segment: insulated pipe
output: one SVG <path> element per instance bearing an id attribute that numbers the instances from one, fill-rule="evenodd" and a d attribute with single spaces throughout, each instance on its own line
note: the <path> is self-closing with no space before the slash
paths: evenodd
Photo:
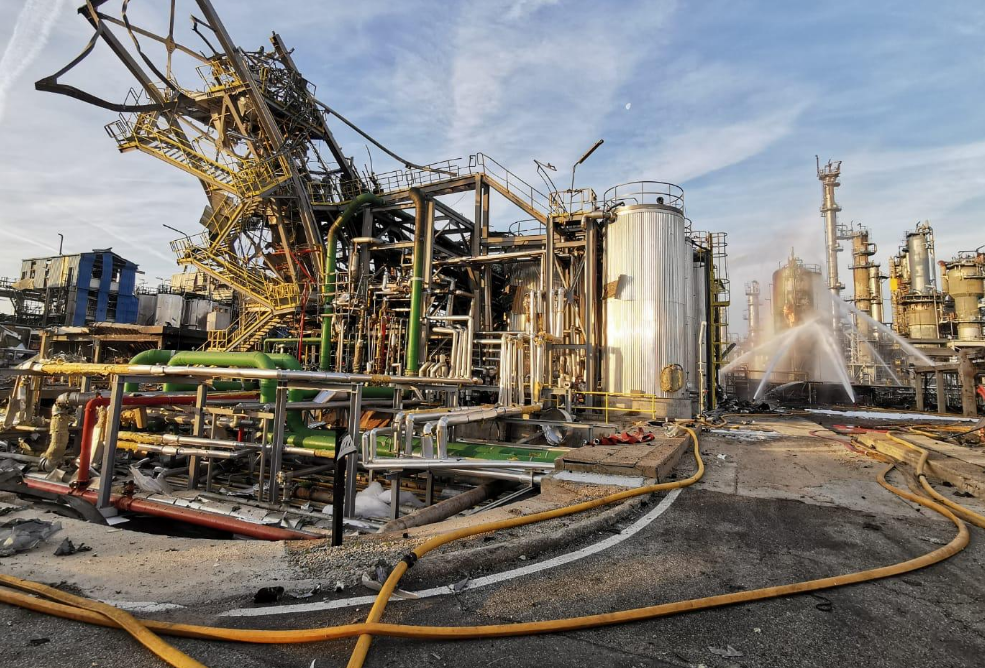
<path id="1" fill-rule="evenodd" d="M 453 322 L 466 322 L 466 344 L 464 348 L 463 353 L 466 362 L 461 377 L 471 377 L 472 373 L 472 361 L 474 349 L 474 318 L 470 315 L 446 315 L 442 316 L 430 316 L 430 320 Z"/>
<path id="2" fill-rule="evenodd" d="M 137 452 L 149 452 L 176 457 L 192 457 L 222 459 L 234 459 L 244 456 L 249 453 L 243 451 L 237 452 L 221 450 L 211 450 L 200 448 L 195 448 L 160 445 L 154 445 L 123 440 L 118 440 L 116 445 L 119 449 Z"/>
<path id="3" fill-rule="evenodd" d="M 508 416 L 525 415 L 539 411 L 544 407 L 539 402 L 524 406 L 499 406 L 471 411 L 466 411 L 451 415 L 446 415 L 439 418 L 435 429 L 437 441 L 439 459 L 447 458 L 448 430 L 450 426 L 479 422 Z"/>
<path id="4" fill-rule="evenodd" d="M 485 405 L 470 407 L 451 407 L 408 412 L 404 419 L 404 429 L 405 453 L 409 455 L 412 453 L 414 425 L 417 420 L 433 420 L 444 416 L 467 411 L 493 408 L 493 404 L 485 404 Z"/>
<path id="5" fill-rule="evenodd" d="M 375 194 L 368 192 L 356 196 L 337 218 L 329 228 L 326 240 L 326 255 L 323 294 L 323 316 L 321 326 L 321 332 L 319 370 L 328 371 L 331 367 L 331 336 L 332 322 L 334 318 L 334 299 L 337 282 L 336 258 L 337 246 L 337 235 L 342 226 L 347 223 L 358 210 L 367 204 L 378 205 L 383 203 Z"/>
<path id="6" fill-rule="evenodd" d="M 525 461 L 509 461 L 483 460 L 467 458 L 450 458 L 428 459 L 404 457 L 402 458 L 382 459 L 363 464 L 363 467 L 369 470 L 411 469 L 418 470 L 447 470 L 452 469 L 464 471 L 473 470 L 469 467 L 474 466 L 476 471 L 484 469 L 504 469 L 514 471 L 518 469 L 536 471 L 554 471 L 556 466 L 552 463 Z"/>
<path id="7" fill-rule="evenodd" d="M 151 501 L 146 499 L 114 494 L 111 498 L 111 504 L 119 510 L 162 517 L 263 540 L 314 540 L 322 537 L 288 529 L 265 525 L 259 525 L 232 517 Z M 58 494 L 78 496 L 91 503 L 97 503 L 97 492 L 93 491 L 76 492 L 66 485 L 27 477 L 24 482 L 28 487 Z"/>
<path id="8" fill-rule="evenodd" d="M 420 367 L 419 357 L 420 353 L 421 326 L 422 312 L 425 245 L 426 212 L 424 204 L 424 198 L 420 190 L 416 188 L 410 188 L 408 193 L 415 207 L 415 225 L 413 255 L 413 265 L 411 281 L 411 293 L 406 350 L 405 370 L 409 374 L 416 374 Z"/>
<path id="9" fill-rule="evenodd" d="M 429 378 L 417 376 L 396 376 L 385 374 L 364 374 L 335 372 L 240 368 L 223 368 L 183 366 L 75 363 L 59 363 L 46 361 L 32 364 L 27 370 L 53 375 L 135 375 L 169 377 L 221 378 L 238 378 L 305 383 L 320 383 L 332 385 L 365 383 L 401 385 L 460 386 L 481 384 L 481 380 L 469 378 Z"/>

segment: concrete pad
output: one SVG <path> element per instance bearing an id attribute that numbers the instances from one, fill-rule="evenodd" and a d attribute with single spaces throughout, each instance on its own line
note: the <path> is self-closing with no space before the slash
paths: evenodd
<path id="1" fill-rule="evenodd" d="M 662 481 L 667 479 L 685 451 L 690 447 L 690 439 L 686 436 L 670 438 L 659 438 L 647 443 L 606 446 L 587 446 L 570 451 L 557 460 L 557 467 L 563 470 L 627 476 L 642 476 Z"/>

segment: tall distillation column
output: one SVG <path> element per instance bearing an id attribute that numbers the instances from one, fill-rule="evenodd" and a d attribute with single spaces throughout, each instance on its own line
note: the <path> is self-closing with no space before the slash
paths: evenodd
<path id="1" fill-rule="evenodd" d="M 825 224 L 825 238 L 828 288 L 833 294 L 833 298 L 839 298 L 844 285 L 839 282 L 838 267 L 838 254 L 841 250 L 838 240 L 838 229 L 837 214 L 842 210 L 835 200 L 835 189 L 840 185 L 839 181 L 841 161 L 830 161 L 823 167 L 818 165 L 817 170 L 818 179 L 822 182 L 823 198 L 820 210 L 824 218 Z"/>
<path id="2" fill-rule="evenodd" d="M 748 337 L 750 345 L 750 349 L 755 348 L 761 341 L 762 335 L 761 312 L 760 314 L 761 302 L 760 297 L 761 291 L 759 282 L 755 280 L 746 285 L 745 292 L 747 299 L 747 307 Z"/>
<path id="3" fill-rule="evenodd" d="M 853 301 L 856 308 L 863 313 L 871 314 L 873 297 L 870 276 L 871 258 L 876 252 L 876 244 L 869 242 L 869 231 L 863 225 L 851 231 L 850 237 L 852 242 Z M 857 381 L 863 383 L 871 383 L 875 381 L 874 349 L 877 344 L 875 334 L 868 321 L 855 315 L 852 319 L 854 324 L 852 342 L 852 348 L 855 365 L 853 373 Z"/>
<path id="4" fill-rule="evenodd" d="M 868 270 L 869 272 L 869 288 L 871 300 L 870 305 L 870 316 L 877 322 L 884 323 L 883 298 L 883 281 L 886 277 L 881 274 L 881 266 L 877 263 L 870 263 Z"/>

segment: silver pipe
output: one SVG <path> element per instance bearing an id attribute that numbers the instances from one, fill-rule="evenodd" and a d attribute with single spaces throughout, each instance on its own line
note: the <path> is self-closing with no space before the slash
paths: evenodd
<path id="1" fill-rule="evenodd" d="M 172 456 L 181 456 L 222 459 L 235 459 L 249 454 L 245 451 L 232 452 L 225 450 L 211 450 L 199 448 L 190 448 L 162 445 L 156 445 L 133 442 L 137 450 L 157 453 Z M 117 442 L 129 442 L 125 438 L 121 438 Z"/>
<path id="2" fill-rule="evenodd" d="M 150 365 L 114 365 L 79 363 L 61 363 L 46 361 L 33 363 L 25 370 L 44 373 L 63 374 L 70 373 L 82 375 L 135 375 L 165 377 L 240 378 L 304 383 L 347 384 L 422 385 L 440 385 L 459 386 L 481 384 L 480 379 L 462 378 L 426 378 L 418 376 L 396 376 L 381 374 L 363 374 L 332 372 L 242 368 Z"/>
<path id="3" fill-rule="evenodd" d="M 449 265 L 468 264 L 497 263 L 507 260 L 532 259 L 544 255 L 545 251 L 541 249 L 539 250 L 531 250 L 507 253 L 499 253 L 475 257 L 469 256 L 454 258 L 437 262 L 434 264 Z"/>
<path id="4" fill-rule="evenodd" d="M 515 472 L 502 470 L 476 469 L 444 469 L 444 472 L 460 476 L 469 476 L 479 478 L 501 480 L 526 484 L 539 487 L 544 476 L 539 474 Z"/>
<path id="5" fill-rule="evenodd" d="M 554 463 L 507 461 L 494 461 L 459 458 L 452 458 L 430 459 L 403 457 L 383 460 L 379 459 L 373 462 L 362 464 L 368 470 L 395 469 L 433 470 L 438 469 L 461 469 L 465 471 L 471 471 L 471 467 L 493 469 L 520 469 L 536 471 L 550 471 L 555 469 Z"/>
<path id="6" fill-rule="evenodd" d="M 527 406 L 514 406 L 478 407 L 474 409 L 440 417 L 434 429 L 437 439 L 438 459 L 447 458 L 448 431 L 450 426 L 459 425 L 524 414 L 533 410 L 539 410 L 544 407 L 540 403 Z"/>

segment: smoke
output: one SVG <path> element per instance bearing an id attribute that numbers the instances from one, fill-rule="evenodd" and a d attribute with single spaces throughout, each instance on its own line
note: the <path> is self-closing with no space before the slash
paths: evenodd
<path id="1" fill-rule="evenodd" d="M 17 19 L 13 32 L 0 60 L 0 122 L 2 122 L 9 91 L 21 76 L 39 55 L 47 43 L 52 29 L 65 3 L 65 0 L 27 0 Z"/>

